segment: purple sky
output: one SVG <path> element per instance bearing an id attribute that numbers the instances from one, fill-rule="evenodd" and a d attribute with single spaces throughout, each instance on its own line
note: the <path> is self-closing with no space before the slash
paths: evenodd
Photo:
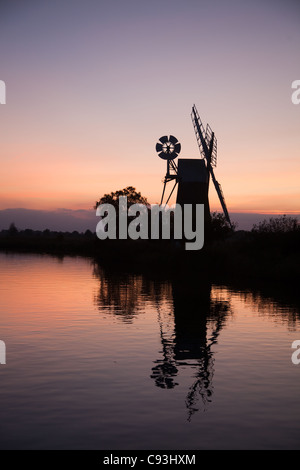
<path id="1" fill-rule="evenodd" d="M 174 134 L 182 144 L 182 157 L 200 157 L 190 117 L 191 107 L 195 103 L 204 123 L 209 122 L 218 140 L 218 164 L 215 175 L 223 188 L 229 212 L 300 213 L 299 173 L 300 169 L 300 107 L 291 103 L 291 83 L 299 78 L 300 1 L 227 1 L 175 0 L 129 1 L 69 0 L 29 1 L 13 0 L 0 3 L 0 77 L 7 85 L 7 105 L 0 105 L 1 142 L 0 147 L 0 209 L 23 208 L 40 210 L 73 209 L 90 209 L 103 194 L 130 185 L 134 186 L 153 203 L 160 201 L 165 165 L 156 155 L 155 142 L 164 134 Z M 221 209 L 216 194 L 212 188 L 210 198 L 212 210 Z"/>

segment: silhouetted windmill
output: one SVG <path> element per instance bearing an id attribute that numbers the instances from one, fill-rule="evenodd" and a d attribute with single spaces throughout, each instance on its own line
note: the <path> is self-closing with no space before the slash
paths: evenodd
<path id="1" fill-rule="evenodd" d="M 174 136 L 165 136 L 161 137 L 156 145 L 156 150 L 160 158 L 167 160 L 167 171 L 164 180 L 164 184 L 161 201 L 163 203 L 164 196 L 167 183 L 174 179 L 175 183 L 167 199 L 166 205 L 171 197 L 177 184 L 178 186 L 176 203 L 181 204 L 204 204 L 204 215 L 206 223 L 210 223 L 210 213 L 208 196 L 209 180 L 211 176 L 221 204 L 227 222 L 232 228 L 232 225 L 226 205 L 224 196 L 220 185 L 215 177 L 213 169 L 216 165 L 217 161 L 217 141 L 213 132 L 208 124 L 205 131 L 195 104 L 192 108 L 192 119 L 200 152 L 201 158 L 199 159 L 184 158 L 178 159 L 178 166 L 174 161 L 181 149 L 181 145 Z"/>

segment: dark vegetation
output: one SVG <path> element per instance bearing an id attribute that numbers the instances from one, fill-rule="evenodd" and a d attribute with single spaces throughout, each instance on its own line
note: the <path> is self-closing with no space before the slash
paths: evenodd
<path id="1" fill-rule="evenodd" d="M 230 280 L 247 279 L 277 281 L 295 284 L 299 282 L 300 262 L 300 231 L 298 223 L 294 223 L 291 218 L 283 216 L 274 220 L 264 222 L 253 228 L 251 232 L 239 231 L 231 231 L 223 222 L 218 226 L 214 219 L 211 240 L 205 242 L 204 247 L 198 251 L 187 251 L 177 242 L 166 240 L 99 240 L 95 234 L 88 230 L 84 233 L 51 231 L 18 230 L 13 223 L 8 230 L 0 231 L 0 250 L 5 251 L 46 253 L 60 255 L 78 255 L 92 257 L 105 264 L 119 265 L 128 269 L 138 269 L 142 272 L 148 270 L 192 273 L 201 271 L 212 278 L 225 283 Z"/>
<path id="2" fill-rule="evenodd" d="M 0 250 L 5 251 L 47 253 L 61 256 L 68 255 L 88 256 L 105 265 L 113 265 L 122 269 L 158 273 L 180 273 L 185 275 L 202 274 L 217 282 L 226 282 L 244 280 L 286 283 L 294 285 L 299 282 L 300 262 L 300 227 L 296 218 L 285 216 L 275 217 L 255 225 L 251 231 L 239 231 L 230 228 L 222 214 L 212 213 L 209 239 L 205 240 L 204 247 L 198 251 L 186 251 L 182 242 L 171 240 L 99 240 L 95 234 L 88 230 L 84 233 L 51 231 L 47 229 L 43 231 L 18 230 L 13 222 L 7 230 L 0 231 Z M 129 204 L 140 203 L 147 204 L 147 200 L 131 186 L 102 197 L 95 206 L 108 202 L 116 205 L 119 195 L 127 195 Z"/>

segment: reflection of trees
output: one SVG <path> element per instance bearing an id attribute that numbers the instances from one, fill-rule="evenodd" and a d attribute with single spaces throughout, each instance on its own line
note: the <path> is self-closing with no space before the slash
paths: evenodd
<path id="1" fill-rule="evenodd" d="M 125 273 L 121 273 L 114 271 L 104 270 L 98 263 L 94 263 L 94 276 L 99 279 L 99 289 L 95 297 L 95 303 L 100 308 L 106 308 L 108 313 L 112 313 L 120 317 L 124 322 L 131 323 L 139 311 L 143 306 L 145 300 L 152 300 L 155 298 L 165 298 L 170 296 L 171 287 L 166 283 L 161 283 L 152 281 L 140 275 Z"/>
<path id="2" fill-rule="evenodd" d="M 136 314 L 139 307 L 139 303 L 142 287 L 142 279 L 132 275 L 128 276 L 120 276 L 115 273 L 104 274 L 103 270 L 101 269 L 99 265 L 95 265 L 94 270 L 94 274 L 98 277 L 100 282 L 99 289 L 95 297 L 95 302 L 99 308 L 108 307 L 108 311 L 120 316 L 125 322 L 131 322 Z"/>
<path id="3" fill-rule="evenodd" d="M 259 289 L 255 288 L 242 290 L 235 290 L 234 296 L 240 299 L 247 305 L 251 306 L 251 310 L 261 316 L 270 318 L 274 321 L 286 324 L 291 331 L 295 331 L 299 325 L 300 317 L 300 298 L 298 289 L 288 290 L 280 290 L 277 285 L 276 287 L 265 286 Z"/>

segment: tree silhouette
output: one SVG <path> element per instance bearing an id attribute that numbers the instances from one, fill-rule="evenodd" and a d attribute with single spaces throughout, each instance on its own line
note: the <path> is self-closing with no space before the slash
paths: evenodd
<path id="1" fill-rule="evenodd" d="M 285 215 L 276 217 L 272 217 L 264 220 L 258 224 L 255 224 L 252 229 L 252 232 L 257 233 L 280 233 L 295 232 L 299 230 L 300 228 L 299 222 L 297 218 Z"/>
<path id="2" fill-rule="evenodd" d="M 10 235 L 14 235 L 18 233 L 18 229 L 16 227 L 14 222 L 13 221 L 10 225 L 8 230 L 9 234 Z"/>
<path id="3" fill-rule="evenodd" d="M 212 212 L 211 215 L 211 226 L 210 224 L 211 235 L 212 239 L 221 239 L 226 238 L 226 237 L 234 232 L 236 228 L 236 224 L 232 222 L 232 226 L 230 226 L 224 214 L 222 213 L 216 212 Z"/>
<path id="4" fill-rule="evenodd" d="M 140 204 L 149 205 L 146 197 L 142 196 L 140 192 L 137 192 L 135 187 L 129 186 L 121 190 L 118 190 L 109 194 L 105 194 L 101 197 L 99 201 L 96 201 L 94 208 L 95 210 L 100 205 L 105 204 L 109 204 L 113 205 L 117 209 L 118 207 L 118 201 L 120 196 L 127 196 L 127 205 L 128 207 L 134 204 Z"/>

